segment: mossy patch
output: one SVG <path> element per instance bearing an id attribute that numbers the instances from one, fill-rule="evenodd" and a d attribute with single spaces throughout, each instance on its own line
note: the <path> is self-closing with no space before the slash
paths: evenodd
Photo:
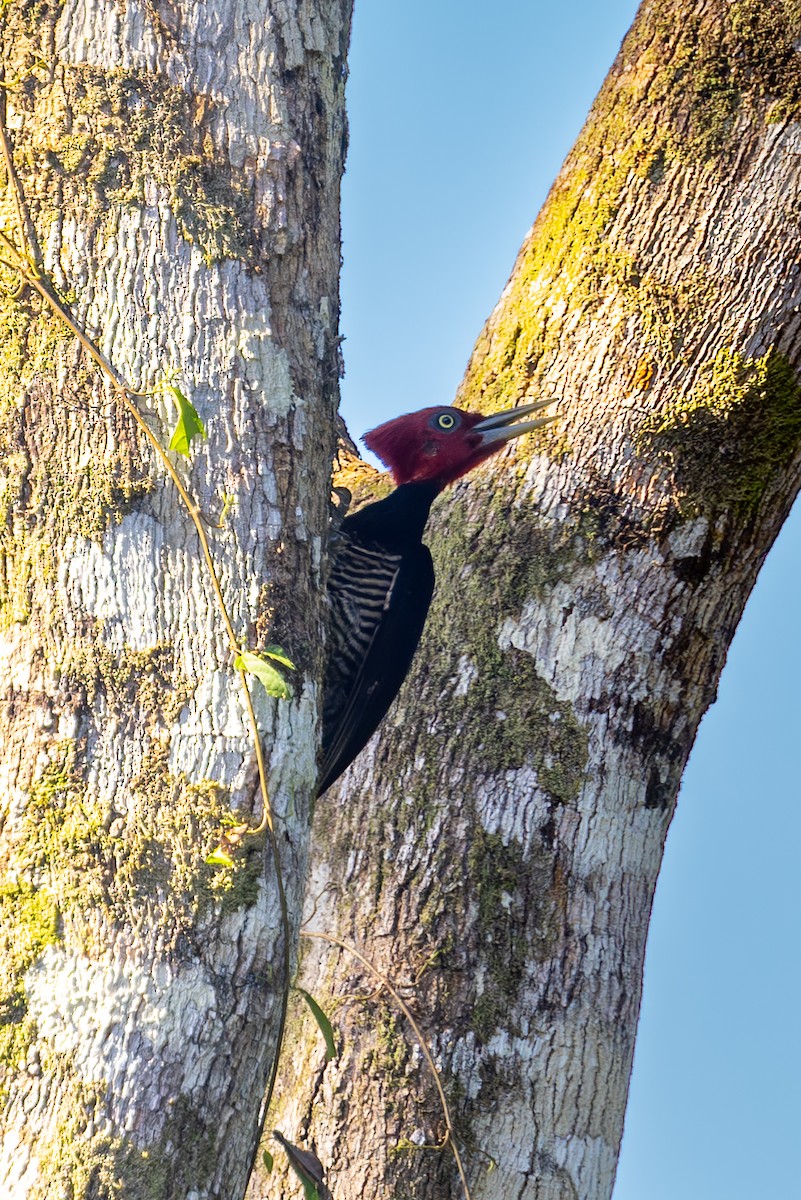
<path id="1" fill-rule="evenodd" d="M 22 1063 L 34 1032 L 33 1022 L 28 1015 L 23 979 L 25 973 L 46 947 L 58 941 L 58 909 L 53 898 L 45 888 L 36 888 L 26 880 L 0 884 L 0 1068 L 17 1069 Z"/>
<path id="2" fill-rule="evenodd" d="M 80 640 L 68 645 L 59 666 L 60 685 L 73 693 L 78 686 L 84 687 L 88 703 L 94 704 L 99 692 L 103 694 L 111 714 L 127 717 L 138 728 L 170 727 L 192 694 L 192 683 L 181 674 L 174 646 L 164 644 L 141 650 L 126 649 L 118 652 L 110 649 L 101 641 L 102 629 L 98 627 L 96 640 L 90 644 Z"/>
<path id="3" fill-rule="evenodd" d="M 795 47 L 801 32 L 801 6 L 794 0 L 737 0 L 730 7 L 729 13 L 733 40 L 738 50 L 733 56 L 733 70 L 740 90 L 774 101 L 767 117 L 770 122 L 797 117 L 801 108 L 801 57 Z"/>
<path id="4" fill-rule="evenodd" d="M 659 279 L 644 269 L 636 258 L 628 254 L 613 256 L 605 254 L 599 260 L 610 264 L 606 276 L 614 283 L 623 314 L 633 320 L 638 344 L 648 356 L 637 360 L 632 371 L 631 390 L 648 390 L 659 372 L 671 365 L 682 351 L 685 339 L 693 327 L 694 315 L 716 291 L 715 281 L 700 267 L 686 274 L 674 285 Z M 628 336 L 634 330 L 629 325 Z"/>
<path id="5" fill-rule="evenodd" d="M 249 263 L 255 252 L 253 179 L 234 169 L 208 133 L 218 107 L 209 95 L 191 95 L 183 88 L 167 84 L 163 76 L 141 69 L 103 69 L 95 66 L 60 63 L 56 76 L 41 63 L 41 45 L 31 35 L 29 20 L 22 11 L 7 36 L 12 39 L 14 74 L 25 83 L 15 88 L 11 100 L 24 119 L 15 141 L 15 157 L 22 177 L 26 198 L 41 232 L 77 201 L 96 225 L 105 224 L 113 235 L 118 206 L 144 204 L 153 185 L 166 193 L 181 236 L 201 249 L 206 262 L 235 258 Z"/>
<path id="6" fill-rule="evenodd" d="M 27 508 L 39 514 L 48 510 L 47 524 L 57 544 L 62 544 L 65 537 L 71 534 L 101 541 L 110 524 L 119 522 L 152 488 L 152 480 L 148 471 L 142 468 L 131 447 L 118 447 L 113 457 L 104 454 L 99 445 L 108 431 L 105 423 L 99 422 L 87 431 L 86 443 L 91 447 L 76 464 L 73 457 L 60 456 L 62 437 L 55 438 L 53 445 L 37 456 L 28 477 L 29 497 Z"/>
<path id="7" fill-rule="evenodd" d="M 0 414 L 19 407 L 33 380 L 39 376 L 51 374 L 67 350 L 74 342 L 74 337 L 61 320 L 28 294 L 19 295 L 6 291 L 6 287 L 16 289 L 19 285 L 18 276 L 4 272 L 0 289 Z"/>
<path id="8" fill-rule="evenodd" d="M 486 975 L 476 997 L 470 1023 L 479 1039 L 486 1042 L 499 1027 L 509 1028 L 510 1014 L 525 978 L 528 962 L 544 960 L 551 954 L 561 927 L 560 878 L 552 851 L 536 845 L 525 850 L 517 839 L 504 840 L 500 834 L 488 832 L 478 823 L 468 852 L 467 867 L 477 911 L 476 931 L 479 939 L 479 951 Z"/>
<path id="9" fill-rule="evenodd" d="M 458 736 L 453 742 L 457 760 L 469 763 L 471 772 L 491 774 L 532 763 L 542 787 L 556 803 L 568 803 L 578 792 L 586 762 L 587 736 L 568 703 L 558 701 L 549 685 L 539 677 L 530 655 L 514 648 L 500 649 L 498 632 L 504 616 L 518 617 L 524 604 L 567 571 L 576 554 L 586 550 L 574 545 L 575 527 L 561 530 L 562 543 L 554 546 L 530 509 L 515 506 L 498 493 L 478 519 L 468 515 L 468 507 L 461 499 L 450 505 L 447 526 L 427 537 L 435 559 L 437 586 L 411 685 L 423 691 L 423 709 L 438 714 Z M 442 733 L 437 729 L 426 759 L 430 770 L 437 771 Z M 418 729 L 414 752 L 420 756 L 422 746 Z"/>
<path id="10" fill-rule="evenodd" d="M 130 1196 L 142 1200 L 168 1200 L 172 1196 L 189 1194 L 194 1180 L 208 1173 L 215 1148 L 215 1137 L 209 1130 L 202 1128 L 188 1104 L 180 1100 L 173 1106 L 164 1133 L 153 1148 L 142 1148 L 127 1136 L 112 1133 L 105 1117 L 105 1095 L 101 1086 L 89 1086 L 70 1076 L 64 1083 L 60 1099 L 59 1116 L 53 1136 L 38 1147 L 38 1179 L 30 1194 L 30 1200 L 49 1200 L 55 1194 L 74 1200 L 127 1200 Z M 62 1074 L 68 1069 L 62 1063 Z"/>
<path id="11" fill-rule="evenodd" d="M 556 802 L 567 803 L 577 795 L 586 759 L 586 737 L 575 720 L 570 705 L 556 700 L 552 690 L 539 676 L 530 655 L 513 648 L 499 649 L 496 641 L 487 640 L 480 648 L 481 666 L 465 697 L 454 697 L 451 702 L 451 718 L 460 730 L 471 763 L 490 774 L 522 766 L 527 760 L 536 759 L 538 783 Z"/>
<path id="12" fill-rule="evenodd" d="M 0 623 L 28 621 L 33 596 L 50 590 L 59 547 L 74 534 L 100 540 L 111 522 L 117 520 L 152 489 L 151 467 L 144 467 L 139 439 L 126 413 L 111 407 L 94 370 L 88 368 L 71 335 L 58 320 L 35 303 L 20 305 L 0 296 L 0 562 Z M 58 402 L 52 398 L 58 385 Z"/>
<path id="13" fill-rule="evenodd" d="M 192 936 L 199 919 L 213 910 L 224 912 L 255 903 L 262 870 L 261 847 L 252 847 L 230 866 L 205 861 L 226 830 L 240 823 L 227 805 L 228 791 L 209 779 L 195 783 L 169 772 L 167 745 L 153 741 L 137 778 L 131 781 L 126 813 L 105 811 L 89 793 L 77 769 L 74 748 L 70 743 L 51 749 L 51 760 L 30 789 L 25 821 L 27 867 L 47 876 L 61 912 L 79 930 L 87 913 L 98 908 L 119 925 L 141 922 L 143 918 L 166 929 L 167 937 Z"/>
<path id="14" fill-rule="evenodd" d="M 801 30 L 801 20 L 796 0 L 736 0 L 705 13 L 683 14 L 678 38 L 676 5 L 670 0 L 654 6 L 655 39 L 652 48 L 664 62 L 655 79 L 656 95 L 675 99 L 675 112 L 667 144 L 670 153 L 682 158 L 697 157 L 706 159 L 726 153 L 738 114 L 747 107 L 761 106 L 768 121 L 794 116 L 801 103 L 801 64 L 793 46 Z"/>
<path id="15" fill-rule="evenodd" d="M 473 893 L 477 900 L 481 958 L 489 975 L 476 999 L 472 1017 L 472 1027 L 481 1041 L 486 1042 L 504 1019 L 508 1021 L 510 1006 L 516 997 L 524 976 L 528 953 L 519 901 L 519 882 L 525 876 L 526 866 L 522 846 L 516 841 L 505 844 L 499 835 L 486 833 L 479 825 L 468 856 L 468 869 Z"/>
<path id="16" fill-rule="evenodd" d="M 384 1004 L 371 1014 L 371 1023 L 374 1033 L 373 1046 L 365 1056 L 364 1065 L 366 1070 L 381 1076 L 388 1094 L 387 1105 L 387 1112 L 393 1112 L 392 1089 L 405 1081 L 408 1073 L 411 1053 L 409 1039 L 403 1019 L 389 1004 Z"/>
<path id="17" fill-rule="evenodd" d="M 7 628 L 11 625 L 28 622 L 32 611 L 33 596 L 39 588 L 47 588 L 54 577 L 55 565 L 49 540 L 36 529 L 26 529 L 16 522 L 9 531 L 0 529 L 0 628 Z"/>
<path id="18" fill-rule="evenodd" d="M 787 359 L 773 349 L 760 358 L 747 359 L 733 349 L 723 348 L 700 369 L 696 382 L 689 395 L 675 395 L 662 412 L 647 419 L 639 434 L 637 448 L 641 455 L 654 457 L 670 469 L 675 482 L 677 506 L 683 516 L 707 515 L 730 510 L 745 518 L 752 516 L 772 478 L 790 463 L 801 439 L 801 383 Z"/>

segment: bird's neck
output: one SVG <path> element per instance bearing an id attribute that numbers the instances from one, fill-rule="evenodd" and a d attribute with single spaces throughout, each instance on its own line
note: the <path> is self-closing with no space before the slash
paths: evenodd
<path id="1" fill-rule="evenodd" d="M 347 520 L 346 524 L 357 530 L 362 537 L 375 540 L 394 548 L 402 549 L 406 546 L 420 543 L 432 503 L 441 489 L 437 483 L 429 482 L 401 484 L 383 500 L 366 506 Z"/>

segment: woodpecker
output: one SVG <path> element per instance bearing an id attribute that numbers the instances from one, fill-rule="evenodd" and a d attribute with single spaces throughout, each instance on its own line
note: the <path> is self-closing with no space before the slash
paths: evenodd
<path id="1" fill-rule="evenodd" d="M 390 469 L 396 488 L 389 496 L 346 517 L 332 540 L 332 563 L 327 594 L 329 609 L 329 645 L 323 692 L 322 759 L 318 796 L 327 790 L 363 748 L 384 717 L 407 674 L 422 633 L 434 589 L 432 556 L 421 540 L 433 500 L 447 486 L 516 438 L 552 421 L 552 415 L 521 421 L 554 402 L 545 400 L 488 416 L 451 407 L 432 407 L 388 421 L 364 435 L 363 442 Z"/>

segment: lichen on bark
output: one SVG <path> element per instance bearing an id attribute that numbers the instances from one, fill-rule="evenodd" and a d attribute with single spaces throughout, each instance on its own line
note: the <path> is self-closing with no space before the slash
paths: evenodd
<path id="1" fill-rule="evenodd" d="M 9 52 L 7 74 L 24 83 L 13 88 L 18 121 L 15 154 L 32 169 L 26 181 L 26 199 L 42 236 L 75 204 L 80 204 L 89 220 L 90 237 L 102 226 L 104 242 L 112 238 L 119 220 L 119 206 L 141 206 L 157 189 L 167 194 L 181 237 L 199 246 L 207 263 L 230 258 L 252 261 L 254 245 L 253 171 L 234 170 L 208 133 L 219 106 L 210 94 L 190 92 L 145 67 L 102 67 L 86 62 L 76 64 L 61 60 L 53 72 L 45 64 L 56 35 L 61 5 L 41 3 L 7 5 L 4 17 Z"/>

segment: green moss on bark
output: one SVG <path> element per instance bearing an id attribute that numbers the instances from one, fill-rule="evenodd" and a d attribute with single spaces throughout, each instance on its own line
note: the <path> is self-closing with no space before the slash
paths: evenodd
<path id="1" fill-rule="evenodd" d="M 103 695 L 112 714 L 133 720 L 138 728 L 170 727 L 193 693 L 192 683 L 181 674 L 174 646 L 163 644 L 143 650 L 134 650 L 127 647 L 122 651 L 113 651 L 102 642 L 102 630 L 99 622 L 96 640 L 89 644 L 79 641 L 69 645 L 59 665 L 60 685 L 71 692 L 82 686 L 89 704 L 94 704 L 99 693 Z"/>
<path id="2" fill-rule="evenodd" d="M 188 1104 L 180 1100 L 172 1107 L 164 1132 L 155 1146 L 142 1149 L 130 1137 L 110 1134 L 104 1113 L 106 1099 L 102 1086 L 89 1086 L 68 1075 L 63 1087 L 60 1103 L 60 1114 L 53 1136 L 38 1147 L 38 1179 L 30 1194 L 30 1200 L 50 1200 L 55 1194 L 75 1200 L 166 1200 L 179 1195 L 189 1195 L 195 1179 L 206 1177 L 212 1165 L 215 1148 L 215 1136 L 201 1126 Z M 59 1073 L 66 1075 L 70 1067 L 63 1062 Z"/>
<path id="3" fill-rule="evenodd" d="M 386 1112 L 390 1114 L 396 1111 L 396 1104 L 392 1094 L 407 1082 L 409 1071 L 411 1052 L 408 1033 L 403 1020 L 389 1005 L 375 1001 L 373 1010 L 370 1014 L 370 1021 L 374 1034 L 372 1047 L 365 1056 L 364 1069 L 380 1077 L 387 1095 Z"/>
<path id="4" fill-rule="evenodd" d="M 773 477 L 790 463 L 801 440 L 801 383 L 788 361 L 775 350 L 751 360 L 726 347 L 700 369 L 696 382 L 689 395 L 675 395 L 662 412 L 648 419 L 640 433 L 637 450 L 670 468 L 675 482 L 678 507 L 683 516 L 709 515 L 728 510 L 745 519 L 753 514 Z"/>
<path id="5" fill-rule="evenodd" d="M 168 85 L 162 76 L 145 70 L 113 69 L 61 63 L 56 77 L 42 68 L 41 53 L 24 12 L 16 17 L 16 33 L 6 33 L 12 42 L 15 73 L 26 84 L 15 89 L 12 103 L 24 119 L 15 141 L 15 158 L 20 167 L 27 200 L 41 233 L 66 209 L 77 203 L 97 226 L 102 223 L 112 235 L 119 206 L 148 204 L 148 188 L 155 186 L 167 196 L 181 236 L 201 249 L 206 262 L 235 258 L 249 263 L 255 253 L 253 181 L 216 150 L 208 128 L 219 112 L 216 102 L 206 95 L 193 96 L 180 87 Z"/>
<path id="6" fill-rule="evenodd" d="M 57 317 L 48 310 L 43 311 L 38 301 L 24 295 L 8 294 L 6 286 L 16 291 L 20 282 L 16 275 L 4 272 L 0 289 L 0 417 L 8 411 L 19 407 L 31 384 L 36 377 L 51 375 L 74 339 L 71 333 Z"/>
<path id="7" fill-rule="evenodd" d="M 4 1068 L 15 1070 L 21 1066 L 34 1033 L 34 1025 L 28 1014 L 23 978 L 25 973 L 46 947 L 58 941 L 58 911 L 55 901 L 46 889 L 21 880 L 0 884 L 0 1076 Z"/>
<path id="8" fill-rule="evenodd" d="M 16 522 L 10 530 L 0 531 L 0 629 L 28 621 L 32 611 L 32 597 L 38 588 L 47 588 L 54 576 L 54 562 L 50 542 L 35 529 L 26 529 Z"/>
<path id="9" fill-rule="evenodd" d="M 0 626 L 29 620 L 33 596 L 49 593 L 61 546 L 74 535 L 100 540 L 111 522 L 119 519 L 153 487 L 148 468 L 143 467 L 139 441 L 126 414 L 110 409 L 96 374 L 88 369 L 68 330 L 36 302 L 20 302 L 0 297 Z"/>
<path id="10" fill-rule="evenodd" d="M 510 1011 L 524 977 L 529 951 L 519 908 L 519 881 L 525 877 L 527 866 L 522 847 L 516 840 L 506 845 L 498 834 L 487 834 L 479 825 L 467 858 L 471 889 L 477 900 L 482 963 L 486 967 L 487 975 L 476 998 L 472 1016 L 472 1028 L 482 1043 L 488 1040 L 503 1021 L 508 1022 Z"/>
<path id="11" fill-rule="evenodd" d="M 717 5 L 705 13 L 696 13 L 683 20 L 678 38 L 676 4 L 669 1 L 654 6 L 653 27 L 656 35 L 651 50 L 664 62 L 655 78 L 657 97 L 674 101 L 674 113 L 667 145 L 670 152 L 680 158 L 699 157 L 706 159 L 725 153 L 739 113 L 747 107 L 761 106 L 767 121 L 794 115 L 801 102 L 801 64 L 793 45 L 801 31 L 798 5 L 784 0 L 737 0 Z"/>
<path id="12" fill-rule="evenodd" d="M 505 617 L 518 617 L 524 604 L 562 576 L 576 556 L 575 528 L 561 530 L 561 545 L 550 542 L 532 510 L 514 506 L 500 488 L 478 520 L 470 517 L 464 501 L 451 502 L 446 527 L 428 537 L 436 565 L 437 587 L 411 686 L 421 689 L 424 711 L 440 714 L 430 739 L 417 728 L 409 752 L 425 758 L 431 771 L 439 770 L 443 724 L 460 731 L 453 748 L 459 762 L 469 763 L 471 772 L 492 774 L 529 764 L 535 767 L 541 787 L 558 803 L 568 803 L 578 792 L 586 762 L 587 736 L 569 704 L 558 701 L 549 685 L 539 677 L 530 655 L 513 648 L 501 649 L 498 632 Z M 407 731 L 398 729 L 396 737 L 407 738 Z"/>
<path id="13" fill-rule="evenodd" d="M 168 203 L 182 238 L 199 247 L 207 263 L 233 258 L 252 265 L 261 255 L 265 227 L 277 221 L 268 181 L 274 166 L 282 176 L 287 165 L 270 162 L 257 168 L 256 161 L 243 150 L 243 163 L 232 164 L 229 142 L 218 134 L 226 119 L 225 107 L 209 94 L 193 94 L 168 82 L 164 74 L 143 69 L 109 68 L 54 60 L 55 27 L 62 4 L 45 0 L 17 0 L 4 6 L 2 37 L 8 93 L 14 116 L 13 152 L 27 202 L 41 241 L 64 211 L 82 212 L 90 239 L 100 234 L 107 239 L 115 235 L 121 207 Z M 169 43 L 172 35 L 156 14 L 154 20 Z M 287 232 L 280 227 L 281 249 L 286 248 Z"/>
<path id="14" fill-rule="evenodd" d="M 481 1041 L 487 1042 L 499 1027 L 507 1028 L 530 962 L 542 961 L 550 956 L 562 927 L 562 880 L 552 852 L 548 848 L 536 846 L 525 849 L 517 839 L 504 840 L 500 834 L 489 833 L 477 822 L 467 861 L 471 895 L 477 907 L 476 931 L 479 939 L 481 961 L 486 970 L 477 993 L 471 1019 L 472 1028 Z"/>
<path id="15" fill-rule="evenodd" d="M 262 867 L 261 847 L 250 847 L 231 867 L 205 861 L 226 830 L 240 823 L 227 805 L 228 791 L 209 779 L 195 783 L 169 772 L 167 744 L 152 741 L 139 774 L 131 783 L 124 812 L 108 812 L 89 792 L 76 767 L 75 747 L 69 743 L 51 749 L 49 763 L 30 789 L 24 827 L 26 868 L 48 878 L 61 911 L 77 933 L 86 926 L 85 915 L 97 908 L 121 926 L 148 918 L 165 929 L 167 939 L 195 935 L 198 920 L 206 915 L 252 905 L 257 899 Z"/>

